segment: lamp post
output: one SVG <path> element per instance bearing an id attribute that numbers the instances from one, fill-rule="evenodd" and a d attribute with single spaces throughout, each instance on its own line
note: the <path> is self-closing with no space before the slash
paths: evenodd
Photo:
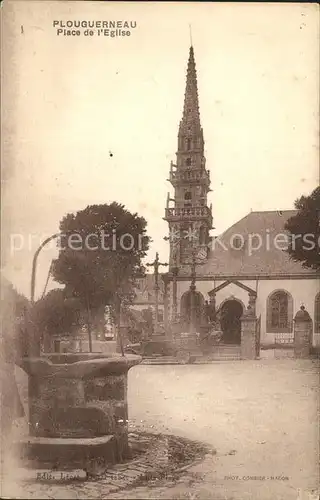
<path id="1" fill-rule="evenodd" d="M 28 356 L 40 356 L 40 343 L 36 339 L 35 325 L 34 325 L 32 317 L 32 313 L 29 309 L 28 316 L 27 336 L 28 338 Z M 52 240 L 60 236 L 60 233 L 56 233 L 44 240 L 41 244 L 36 251 L 34 255 L 32 264 L 31 283 L 30 297 L 31 305 L 34 305 L 35 295 L 36 271 L 37 261 L 39 254 L 43 247 L 49 243 Z"/>
<path id="2" fill-rule="evenodd" d="M 172 268 L 173 278 L 173 304 L 172 319 L 175 324 L 177 320 L 178 309 L 177 304 L 177 278 L 179 269 L 176 265 Z"/>
<path id="3" fill-rule="evenodd" d="M 31 302 L 33 305 L 34 301 L 35 291 L 36 271 L 37 261 L 39 254 L 43 247 L 49 243 L 52 240 L 60 236 L 60 233 L 56 233 L 44 240 L 37 250 L 36 251 L 33 258 L 32 268 L 31 281 L 31 291 L 30 296 Z"/>
<path id="4" fill-rule="evenodd" d="M 158 316 L 159 310 L 158 312 L 159 298 L 159 284 L 158 280 L 159 276 L 159 267 L 162 266 L 168 266 L 168 263 L 161 263 L 159 260 L 159 256 L 158 252 L 156 252 L 156 256 L 154 262 L 145 264 L 149 267 L 153 267 L 154 269 L 154 277 L 155 283 L 154 287 L 155 295 L 155 333 L 158 334 L 158 322 L 159 324 Z"/>
<path id="5" fill-rule="evenodd" d="M 172 292 L 172 322 L 175 324 L 177 321 L 178 314 L 177 299 L 177 277 L 179 272 L 177 252 L 178 250 L 178 246 L 182 239 L 184 238 L 176 234 L 176 231 L 171 234 L 162 238 L 166 241 L 169 241 L 173 246 L 172 259 L 172 263 L 171 270 L 173 278 L 172 283 L 173 283 Z"/>

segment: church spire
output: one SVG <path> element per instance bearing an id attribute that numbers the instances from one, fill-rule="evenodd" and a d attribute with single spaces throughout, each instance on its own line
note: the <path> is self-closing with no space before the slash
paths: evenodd
<path id="1" fill-rule="evenodd" d="M 179 135 L 181 136 L 202 135 L 202 131 L 200 121 L 199 104 L 198 99 L 197 76 L 193 45 L 191 45 L 189 51 L 189 56 L 187 69 L 186 84 L 184 100 L 183 114 L 179 129 Z"/>
<path id="2" fill-rule="evenodd" d="M 206 167 L 206 160 L 204 154 L 204 147 L 203 132 L 201 127 L 199 110 L 196 67 L 192 43 L 189 52 L 183 113 L 178 132 L 178 149 L 176 153 L 176 164 L 171 163 L 169 180 L 174 188 L 174 196 L 167 199 L 167 205 L 165 211 L 165 219 L 169 225 L 170 234 L 179 235 L 174 241 L 170 241 L 170 266 L 179 266 L 190 263 L 195 249 L 200 252 L 204 261 L 208 254 L 209 231 L 212 227 L 212 211 L 208 204 L 207 194 L 210 190 L 210 174 Z M 185 238 L 192 233 L 192 238 Z"/>

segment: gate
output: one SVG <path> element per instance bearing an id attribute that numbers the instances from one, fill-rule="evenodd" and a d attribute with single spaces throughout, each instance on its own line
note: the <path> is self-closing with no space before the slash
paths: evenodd
<path id="1" fill-rule="evenodd" d="M 275 359 L 290 358 L 294 357 L 294 332 L 289 332 L 287 333 L 276 333 L 274 338 L 275 354 Z"/>
<path id="2" fill-rule="evenodd" d="M 255 331 L 255 340 L 256 344 L 255 345 L 256 349 L 255 351 L 256 359 L 260 357 L 260 346 L 261 328 L 261 315 L 257 318 L 256 322 Z"/>

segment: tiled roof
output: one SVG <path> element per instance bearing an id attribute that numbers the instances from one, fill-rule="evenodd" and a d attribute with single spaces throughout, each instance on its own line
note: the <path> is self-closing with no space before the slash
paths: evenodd
<path id="1" fill-rule="evenodd" d="M 285 245 L 285 233 L 284 226 L 286 221 L 297 213 L 294 209 L 285 211 L 270 211 L 252 212 L 232 226 L 212 242 L 208 261 L 203 265 L 197 265 L 197 276 L 248 276 L 297 275 L 316 274 L 310 269 L 303 268 L 301 264 L 292 260 L 287 252 L 282 249 Z M 240 248 L 235 248 L 237 238 Z"/>
<path id="2" fill-rule="evenodd" d="M 197 265 L 196 273 L 198 277 L 222 278 L 227 277 L 263 277 L 281 276 L 285 277 L 310 275 L 319 276 L 316 272 L 303 267 L 300 263 L 292 260 L 287 252 L 281 249 L 285 246 L 284 236 L 286 232 L 284 228 L 286 221 L 297 213 L 294 209 L 284 211 L 271 211 L 251 212 L 229 228 L 212 242 L 208 260 L 204 265 Z M 134 303 L 154 303 L 154 274 L 148 274 L 140 280 L 140 288 L 136 290 L 137 296 Z M 189 264 L 179 269 L 179 276 L 190 277 L 191 268 Z M 163 302 L 163 281 L 159 275 L 159 303 Z M 235 243 L 237 236 L 240 240 L 241 248 L 237 249 Z M 261 248 L 256 248 L 259 244 Z"/>

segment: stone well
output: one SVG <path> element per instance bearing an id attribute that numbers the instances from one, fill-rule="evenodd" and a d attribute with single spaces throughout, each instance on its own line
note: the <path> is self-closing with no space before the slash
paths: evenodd
<path id="1" fill-rule="evenodd" d="M 105 468 L 110 464 L 118 462 L 129 456 L 128 433 L 127 376 L 129 368 L 141 362 L 141 357 L 132 355 L 125 356 L 88 353 L 68 353 L 64 354 L 50 354 L 40 358 L 24 358 L 23 367 L 28 375 L 29 399 L 29 436 L 20 443 L 20 456 L 38 467 L 69 468 L 79 467 L 88 471 L 93 470 L 97 464 Z"/>

